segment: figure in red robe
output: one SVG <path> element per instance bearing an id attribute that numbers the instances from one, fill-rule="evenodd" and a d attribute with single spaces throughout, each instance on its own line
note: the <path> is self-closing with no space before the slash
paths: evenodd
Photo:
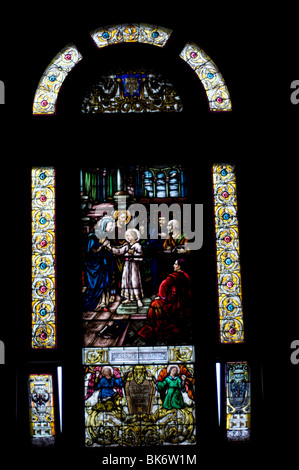
<path id="1" fill-rule="evenodd" d="M 174 264 L 174 270 L 160 285 L 157 297 L 152 302 L 148 312 L 148 319 L 151 325 L 146 325 L 137 333 L 146 340 L 155 337 L 162 340 L 174 339 L 185 335 L 185 330 L 187 321 L 191 314 L 191 283 L 189 275 L 182 269 L 184 264 L 184 259 L 178 259 Z"/>

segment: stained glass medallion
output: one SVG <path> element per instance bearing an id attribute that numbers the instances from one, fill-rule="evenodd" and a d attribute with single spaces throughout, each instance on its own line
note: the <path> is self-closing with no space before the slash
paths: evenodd
<path id="1" fill-rule="evenodd" d="M 196 443 L 195 394 L 194 363 L 194 350 L 193 346 L 175 347 L 161 347 L 101 348 L 84 348 L 83 353 L 83 361 L 85 369 L 85 430 L 86 446 L 91 447 L 105 446 L 176 445 L 180 444 L 191 445 Z"/>
<path id="2" fill-rule="evenodd" d="M 120 24 L 97 28 L 93 31 L 90 34 L 97 47 L 101 48 L 109 45 L 118 44 L 126 42 L 129 43 L 136 42 L 145 44 L 149 44 L 161 47 L 164 47 L 172 32 L 170 29 L 154 25 L 144 23 L 136 24 L 131 24 L 128 23 L 124 24 Z"/>
<path id="3" fill-rule="evenodd" d="M 215 218 L 215 231 L 216 245 L 217 267 L 218 291 L 219 317 L 220 343 L 240 343 L 244 342 L 244 335 L 243 312 L 240 257 L 239 236 L 237 207 L 236 184 L 236 179 L 234 167 L 228 164 L 214 164 L 213 169 L 214 210 Z"/>
<path id="4" fill-rule="evenodd" d="M 111 73 L 101 77 L 96 84 L 91 87 L 84 98 L 82 103 L 81 112 L 85 114 L 93 113 L 127 113 L 133 112 L 137 113 L 144 112 L 178 112 L 182 110 L 182 103 L 180 98 L 171 83 L 158 74 L 142 70 L 131 72 L 122 72 L 114 74 Z"/>
<path id="5" fill-rule="evenodd" d="M 56 233 L 55 224 L 55 168 L 32 168 L 32 348 L 42 349 L 56 347 L 56 242 L 55 237 Z"/>
<path id="6" fill-rule="evenodd" d="M 53 385 L 52 374 L 31 374 L 28 379 L 29 416 L 31 441 L 34 446 L 44 447 L 53 446 L 55 442 L 55 425 L 54 406 Z"/>
<path id="7" fill-rule="evenodd" d="M 251 386 L 250 369 L 247 362 L 230 362 L 226 364 L 226 423 L 227 437 L 228 441 L 247 441 L 250 439 L 251 417 Z"/>
<path id="8" fill-rule="evenodd" d="M 232 105 L 229 92 L 223 77 L 218 68 L 211 58 L 206 54 L 204 50 L 194 43 L 191 42 L 186 44 L 181 53 L 180 56 L 195 72 L 200 80 L 205 90 L 207 97 L 210 111 L 231 111 Z"/>

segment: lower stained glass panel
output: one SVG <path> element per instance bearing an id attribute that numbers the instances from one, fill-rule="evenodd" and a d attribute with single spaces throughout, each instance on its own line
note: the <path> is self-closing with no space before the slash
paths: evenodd
<path id="1" fill-rule="evenodd" d="M 248 441 L 250 438 L 251 416 L 251 388 L 250 369 L 247 362 L 230 362 L 226 364 L 226 419 L 227 441 Z"/>
<path id="2" fill-rule="evenodd" d="M 99 348 L 87 348 L 83 350 L 83 361 L 85 368 L 85 446 L 118 446 L 189 445 L 196 443 L 196 427 L 194 394 L 195 390 L 194 367 L 194 346 L 155 346 L 157 347 Z"/>
<path id="3" fill-rule="evenodd" d="M 42 375 L 31 374 L 28 379 L 29 414 L 31 441 L 33 445 L 41 447 L 48 446 L 53 446 L 55 442 L 55 429 L 54 410 L 53 387 L 52 374 L 40 374 Z"/>

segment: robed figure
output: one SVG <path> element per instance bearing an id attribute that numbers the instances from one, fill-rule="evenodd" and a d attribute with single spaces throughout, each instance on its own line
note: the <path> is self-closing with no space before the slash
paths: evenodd
<path id="1" fill-rule="evenodd" d="M 174 271 L 163 280 L 159 288 L 158 294 L 151 304 L 148 313 L 148 319 L 150 324 L 143 327 L 138 334 L 145 339 L 150 338 L 154 336 L 160 339 L 167 340 L 186 334 L 185 328 L 188 324 L 188 320 L 191 314 L 191 283 L 189 275 L 182 269 L 184 265 L 184 259 L 179 259 L 174 264 Z"/>

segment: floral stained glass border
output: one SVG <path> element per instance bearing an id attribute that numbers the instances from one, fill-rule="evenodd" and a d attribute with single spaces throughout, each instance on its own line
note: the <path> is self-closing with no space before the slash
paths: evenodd
<path id="1" fill-rule="evenodd" d="M 32 168 L 32 276 L 32 348 L 42 349 L 56 347 L 56 256 L 55 203 L 55 168 L 39 168 Z"/>
<path id="2" fill-rule="evenodd" d="M 234 167 L 228 164 L 214 164 L 213 169 L 214 211 L 215 219 L 215 229 L 217 268 L 218 291 L 220 343 L 244 343 L 244 337 L 243 310 L 240 258 L 239 235 L 237 207 L 236 186 L 236 179 Z"/>

